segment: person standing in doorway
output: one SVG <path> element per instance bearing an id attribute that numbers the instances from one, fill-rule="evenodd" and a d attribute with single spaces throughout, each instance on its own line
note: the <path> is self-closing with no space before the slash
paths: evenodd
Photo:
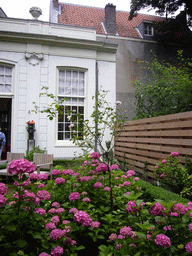
<path id="1" fill-rule="evenodd" d="M 5 135 L 3 132 L 0 132 L 0 159 L 1 161 L 1 156 L 2 150 L 6 142 Z"/>

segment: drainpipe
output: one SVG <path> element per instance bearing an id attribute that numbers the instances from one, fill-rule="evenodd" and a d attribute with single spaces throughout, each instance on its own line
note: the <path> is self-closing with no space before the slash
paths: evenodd
<path id="1" fill-rule="evenodd" d="M 98 107 L 97 103 L 98 99 L 98 63 L 96 60 L 96 80 L 95 95 L 95 109 L 96 113 L 97 113 Z M 94 151 L 97 152 L 98 148 L 97 147 L 97 138 L 98 124 L 99 123 L 95 122 L 95 147 Z M 97 119 L 97 114 L 96 115 L 96 121 Z"/>

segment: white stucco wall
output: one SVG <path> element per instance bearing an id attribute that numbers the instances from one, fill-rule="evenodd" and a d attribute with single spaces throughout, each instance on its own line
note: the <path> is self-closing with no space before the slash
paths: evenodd
<path id="1" fill-rule="evenodd" d="M 86 69 L 86 90 L 85 113 L 85 118 L 89 118 L 90 114 L 92 113 L 94 101 L 91 96 L 95 95 L 96 77 L 96 61 L 98 61 L 99 75 L 99 87 L 101 84 L 104 90 L 109 90 L 108 99 L 114 106 L 116 100 L 115 75 L 116 64 L 115 63 L 115 52 L 109 53 L 98 52 L 97 47 L 79 49 L 78 47 L 65 47 L 57 44 L 25 41 L 21 39 L 16 42 L 10 41 L 0 41 L 0 64 L 11 64 L 13 67 L 13 90 L 11 95 L 6 95 L 0 94 L 0 98 L 8 97 L 12 97 L 11 152 L 26 152 L 28 134 L 26 128 L 26 121 L 35 120 L 35 144 L 42 149 L 46 148 L 48 153 L 53 153 L 55 158 L 69 158 L 74 157 L 74 153 L 78 154 L 82 151 L 70 141 L 57 141 L 57 119 L 50 121 L 45 114 L 36 114 L 30 111 L 35 108 L 32 102 L 36 102 L 37 106 L 44 107 L 50 101 L 45 97 L 38 97 L 41 91 L 41 87 L 45 86 L 49 87 L 49 93 L 57 94 L 57 67 L 76 67 Z M 82 38 L 81 30 L 76 33 L 77 39 Z M 26 24 L 21 25 L 21 21 L 19 21 L 19 27 L 26 30 Z M 92 29 L 87 31 L 87 38 L 92 33 Z M 41 31 L 40 36 L 44 33 L 41 23 Z M 59 27 L 59 37 L 62 34 Z M 72 31 L 70 27 L 71 35 L 75 35 Z M 46 29 L 51 33 L 52 29 Z M 86 33 L 84 28 L 82 33 Z M 29 20 L 27 23 L 29 29 Z M 14 32 L 16 31 L 16 27 L 14 27 Z M 53 30 L 55 34 L 56 29 Z"/>

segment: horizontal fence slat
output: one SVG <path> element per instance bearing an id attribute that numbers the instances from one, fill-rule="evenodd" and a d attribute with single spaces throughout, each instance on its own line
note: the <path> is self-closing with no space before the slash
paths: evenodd
<path id="1" fill-rule="evenodd" d="M 184 164 L 186 155 L 192 161 L 192 112 L 188 112 L 144 119 L 132 121 L 127 122 L 121 130 L 118 130 L 119 134 L 115 141 L 115 156 L 120 162 L 124 162 L 131 165 L 135 166 L 135 168 L 141 172 L 143 171 L 144 163 L 149 162 L 147 167 L 150 172 L 154 172 L 154 166 L 158 163 L 160 159 L 166 158 L 170 153 L 175 151 L 179 153 L 179 159 Z"/>

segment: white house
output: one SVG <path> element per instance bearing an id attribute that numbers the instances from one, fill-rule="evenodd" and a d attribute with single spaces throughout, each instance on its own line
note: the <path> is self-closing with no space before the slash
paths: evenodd
<path id="1" fill-rule="evenodd" d="M 95 95 L 96 87 L 96 66 L 98 66 L 98 76 L 99 86 L 102 85 L 103 89 L 110 90 L 108 96 L 113 106 L 116 101 L 116 45 L 100 42 L 96 40 L 96 29 L 91 28 L 44 22 L 36 19 L 28 20 L 0 17 L 0 128 L 6 135 L 7 141 L 6 150 L 12 152 L 21 152 L 25 153 L 28 147 L 28 141 L 27 122 L 34 120 L 36 130 L 34 134 L 35 146 L 40 146 L 41 149 L 46 148 L 47 152 L 54 154 L 54 158 L 69 158 L 73 157 L 75 153 L 80 153 L 80 149 L 70 141 L 70 136 L 69 124 L 65 114 L 50 121 L 45 114 L 31 112 L 34 108 L 33 101 L 41 108 L 50 103 L 50 99 L 44 96 L 38 96 L 42 92 L 41 88 L 44 86 L 49 87 L 48 92 L 60 97 L 68 98 L 67 104 L 69 109 L 74 109 L 87 119 L 92 112 L 94 101 L 91 96 Z M 33 141 L 29 141 L 29 148 L 31 148 Z"/>

